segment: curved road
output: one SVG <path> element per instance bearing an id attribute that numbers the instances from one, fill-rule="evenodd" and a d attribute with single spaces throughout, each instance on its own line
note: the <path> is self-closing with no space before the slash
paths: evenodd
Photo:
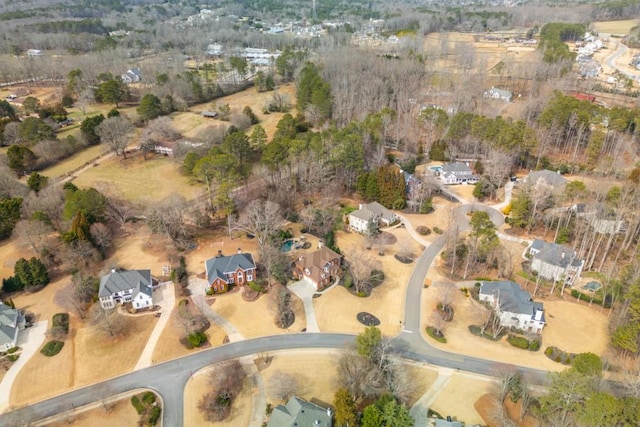
<path id="1" fill-rule="evenodd" d="M 619 72 L 629 78 L 634 80 L 638 80 L 640 76 L 629 72 L 623 69 L 618 67 L 615 63 L 616 60 L 628 50 L 628 47 L 622 43 L 618 42 L 618 49 L 611 55 L 605 60 L 607 66 Z"/>
<path id="2" fill-rule="evenodd" d="M 136 371 L 17 409 L 9 413 L 0 415 L 0 425 L 20 426 L 133 389 L 144 387 L 152 389 L 161 395 L 164 403 L 163 420 L 163 425 L 168 427 L 181 426 L 183 422 L 184 403 L 183 398 L 185 385 L 193 373 L 209 365 L 230 359 L 269 351 L 304 348 L 343 348 L 355 342 L 355 336 L 346 334 L 322 333 L 298 333 L 264 337 L 236 342 L 202 351 L 198 353 Z M 420 362 L 487 375 L 495 375 L 501 370 L 515 367 L 488 360 L 451 353 L 437 349 L 423 340 L 421 336 L 421 295 L 424 279 L 436 256 L 445 245 L 446 237 L 442 235 L 428 246 L 417 262 L 409 282 L 406 297 L 404 330 L 390 341 L 395 355 Z M 488 206 L 475 204 L 464 204 L 455 209 L 454 218 L 460 232 L 469 228 L 466 214 L 474 210 L 485 210 L 499 227 L 505 220 L 500 212 Z M 523 367 L 517 367 L 539 383 L 546 381 L 547 372 Z"/>

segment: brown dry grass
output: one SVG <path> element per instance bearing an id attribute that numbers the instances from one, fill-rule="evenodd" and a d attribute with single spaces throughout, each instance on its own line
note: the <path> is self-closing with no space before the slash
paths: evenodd
<path id="1" fill-rule="evenodd" d="M 180 173 L 180 164 L 162 156 L 157 156 L 144 160 L 142 156 L 137 156 L 124 160 L 120 157 L 114 156 L 87 170 L 78 176 L 72 183 L 82 188 L 93 187 L 106 194 L 123 198 L 128 200 L 147 205 L 163 200 L 173 193 L 179 194 L 190 200 L 202 194 L 203 188 L 199 185 L 190 182 L 188 178 Z"/>
<path id="2" fill-rule="evenodd" d="M 393 336 L 400 332 L 401 326 L 400 322 L 404 316 L 404 302 L 408 280 L 414 268 L 414 264 L 403 264 L 393 257 L 406 245 L 416 257 L 421 253 L 421 248 L 408 234 L 405 229 L 398 228 L 388 231 L 396 237 L 397 242 L 387 247 L 384 256 L 379 256 L 376 250 L 366 251 L 366 241 L 364 237 L 356 233 L 350 233 L 340 232 L 336 233 L 336 241 L 347 261 L 357 262 L 365 255 L 371 257 L 376 268 L 385 272 L 385 280 L 380 287 L 374 289 L 370 297 L 363 298 L 357 297 L 341 286 L 337 286 L 326 292 L 319 298 L 314 299 L 314 307 L 320 330 L 327 332 L 337 332 L 360 333 L 365 327 L 356 320 L 357 313 L 364 311 L 375 315 L 381 322 L 380 329 L 385 336 Z"/>
<path id="3" fill-rule="evenodd" d="M 638 25 L 639 21 L 636 19 L 629 19 L 631 20 L 626 20 L 604 21 L 594 22 L 591 24 L 597 32 L 601 33 L 620 34 L 628 34 L 632 28 Z"/>
<path id="4" fill-rule="evenodd" d="M 477 412 L 482 418 L 488 427 L 501 427 L 494 420 L 493 414 L 496 408 L 497 402 L 494 394 L 488 393 L 483 395 L 475 402 L 474 407 Z M 505 399 L 504 406 L 512 420 L 519 420 L 520 402 L 513 404 L 510 399 Z M 524 417 L 523 421 L 516 421 L 516 427 L 538 427 L 540 424 L 538 420 L 529 414 Z"/>
<path id="5" fill-rule="evenodd" d="M 453 416 L 469 425 L 477 424 L 484 425 L 484 420 L 474 407 L 474 403 L 482 396 L 490 392 L 493 386 L 493 382 L 489 379 L 485 377 L 463 374 L 453 373 L 450 380 L 443 389 L 441 389 L 430 408 L 445 416 L 449 415 Z"/>
<path id="6" fill-rule="evenodd" d="M 75 425 L 83 426 L 100 427 L 126 426 L 136 425 L 139 417 L 134 408 L 131 404 L 129 398 L 123 398 L 123 399 L 110 403 L 108 411 L 101 405 L 91 409 L 75 414 L 68 419 Z M 50 427 L 64 427 L 70 425 L 66 418 L 63 420 L 57 421 L 46 425 Z"/>
<path id="7" fill-rule="evenodd" d="M 426 365 L 412 362 L 406 362 L 402 365 L 407 372 L 407 377 L 411 379 L 411 385 L 413 388 L 412 392 L 409 396 L 408 403 L 409 407 L 413 406 L 424 393 L 426 393 L 439 376 L 437 370 L 431 368 Z"/>
<path id="8" fill-rule="evenodd" d="M 184 426 L 218 426 L 225 427 L 246 426 L 250 424 L 250 420 L 252 401 L 252 395 L 253 391 L 249 381 L 246 379 L 243 389 L 237 398 L 233 402 L 231 413 L 227 419 L 221 422 L 213 423 L 206 421 L 197 407 L 200 400 L 210 389 L 208 378 L 210 372 L 217 367 L 214 366 L 203 369 L 194 374 L 187 383 L 184 390 Z"/>
<path id="9" fill-rule="evenodd" d="M 41 171 L 41 174 L 52 178 L 56 178 L 64 175 L 82 166 L 86 163 L 100 156 L 109 151 L 107 146 L 101 144 L 99 145 L 91 146 L 56 164 Z"/>

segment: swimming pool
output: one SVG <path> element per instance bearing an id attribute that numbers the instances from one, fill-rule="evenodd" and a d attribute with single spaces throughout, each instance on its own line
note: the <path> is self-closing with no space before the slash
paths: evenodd
<path id="1" fill-rule="evenodd" d="M 594 292 L 601 288 L 602 285 L 599 283 L 595 281 L 590 281 L 592 282 L 588 282 L 586 285 L 582 286 L 582 289 Z"/>
<path id="2" fill-rule="evenodd" d="M 281 246 L 280 250 L 282 251 L 280 252 L 287 252 L 291 251 L 291 249 L 294 243 L 294 241 L 290 239 L 290 240 L 285 241 Z"/>

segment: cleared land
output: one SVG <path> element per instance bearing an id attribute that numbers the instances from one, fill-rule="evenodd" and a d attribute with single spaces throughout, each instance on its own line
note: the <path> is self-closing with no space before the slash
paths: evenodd
<path id="1" fill-rule="evenodd" d="M 451 415 L 464 422 L 468 425 L 483 425 L 484 421 L 474 407 L 474 403 L 483 395 L 490 392 L 495 386 L 491 378 L 464 374 L 453 373 L 450 379 L 440 391 L 432 405 L 431 408 L 444 416 Z"/>
<path id="2" fill-rule="evenodd" d="M 638 25 L 639 21 L 636 19 L 629 20 L 605 21 L 594 22 L 590 25 L 599 33 L 620 34 L 629 35 L 630 30 Z"/>

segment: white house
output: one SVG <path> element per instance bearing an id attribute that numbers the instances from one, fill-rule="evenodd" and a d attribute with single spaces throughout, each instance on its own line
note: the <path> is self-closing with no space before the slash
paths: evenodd
<path id="1" fill-rule="evenodd" d="M 366 204 L 360 204 L 359 209 L 350 213 L 348 218 L 349 222 L 349 228 L 353 231 L 360 233 L 368 233 L 373 230 L 377 231 L 378 227 L 380 223 L 387 226 L 398 220 L 397 215 L 393 212 L 377 202 L 373 202 Z"/>
<path id="2" fill-rule="evenodd" d="M 15 347 L 17 344 L 19 332 L 20 329 L 24 329 L 25 325 L 25 320 L 21 311 L 14 309 L 0 301 L 0 351 L 4 352 L 11 348 Z"/>
<path id="3" fill-rule="evenodd" d="M 123 74 L 121 76 L 122 81 L 127 84 L 134 83 L 136 83 L 142 81 L 142 76 L 141 71 L 139 67 L 135 67 L 137 68 L 133 68 L 129 69 Z"/>
<path id="4" fill-rule="evenodd" d="M 490 303 L 494 311 L 499 315 L 501 324 L 506 327 L 513 327 L 528 332 L 532 332 L 540 334 L 545 325 L 543 304 L 532 300 L 530 293 L 522 289 L 517 283 L 510 281 L 497 281 L 495 282 L 481 282 L 479 297 L 480 301 L 486 301 Z"/>
<path id="5" fill-rule="evenodd" d="M 206 50 L 206 54 L 210 56 L 218 57 L 222 56 L 223 52 L 223 47 L 221 44 L 215 43 L 214 44 L 210 44 L 208 45 Z"/>
<path id="6" fill-rule="evenodd" d="M 510 102 L 512 99 L 512 93 L 511 91 L 503 90 L 493 87 L 489 90 L 488 90 L 483 93 L 483 97 L 493 99 L 497 99 L 502 100 L 506 102 Z"/>
<path id="7" fill-rule="evenodd" d="M 32 57 L 44 56 L 43 55 L 43 51 L 39 49 L 28 49 L 27 52 L 27 56 Z"/>
<path id="8" fill-rule="evenodd" d="M 478 176 L 474 175 L 470 167 L 466 163 L 460 162 L 452 162 L 443 164 L 440 171 L 440 178 L 443 184 L 447 185 L 460 184 L 464 183 L 471 184 L 478 182 L 479 178 Z"/>
<path id="9" fill-rule="evenodd" d="M 545 279 L 563 283 L 568 285 L 572 285 L 576 278 L 579 278 L 584 265 L 584 261 L 577 258 L 576 252 L 565 246 L 559 244 L 546 242 L 539 239 L 535 239 L 530 246 L 528 251 L 532 258 L 531 263 L 531 270 Z"/>
<path id="10" fill-rule="evenodd" d="M 150 270 L 141 270 L 119 271 L 113 268 L 110 273 L 101 278 L 98 294 L 101 306 L 106 309 L 114 308 L 117 303 L 131 303 L 132 307 L 136 310 L 148 308 L 153 306 L 152 289 L 152 282 Z"/>

